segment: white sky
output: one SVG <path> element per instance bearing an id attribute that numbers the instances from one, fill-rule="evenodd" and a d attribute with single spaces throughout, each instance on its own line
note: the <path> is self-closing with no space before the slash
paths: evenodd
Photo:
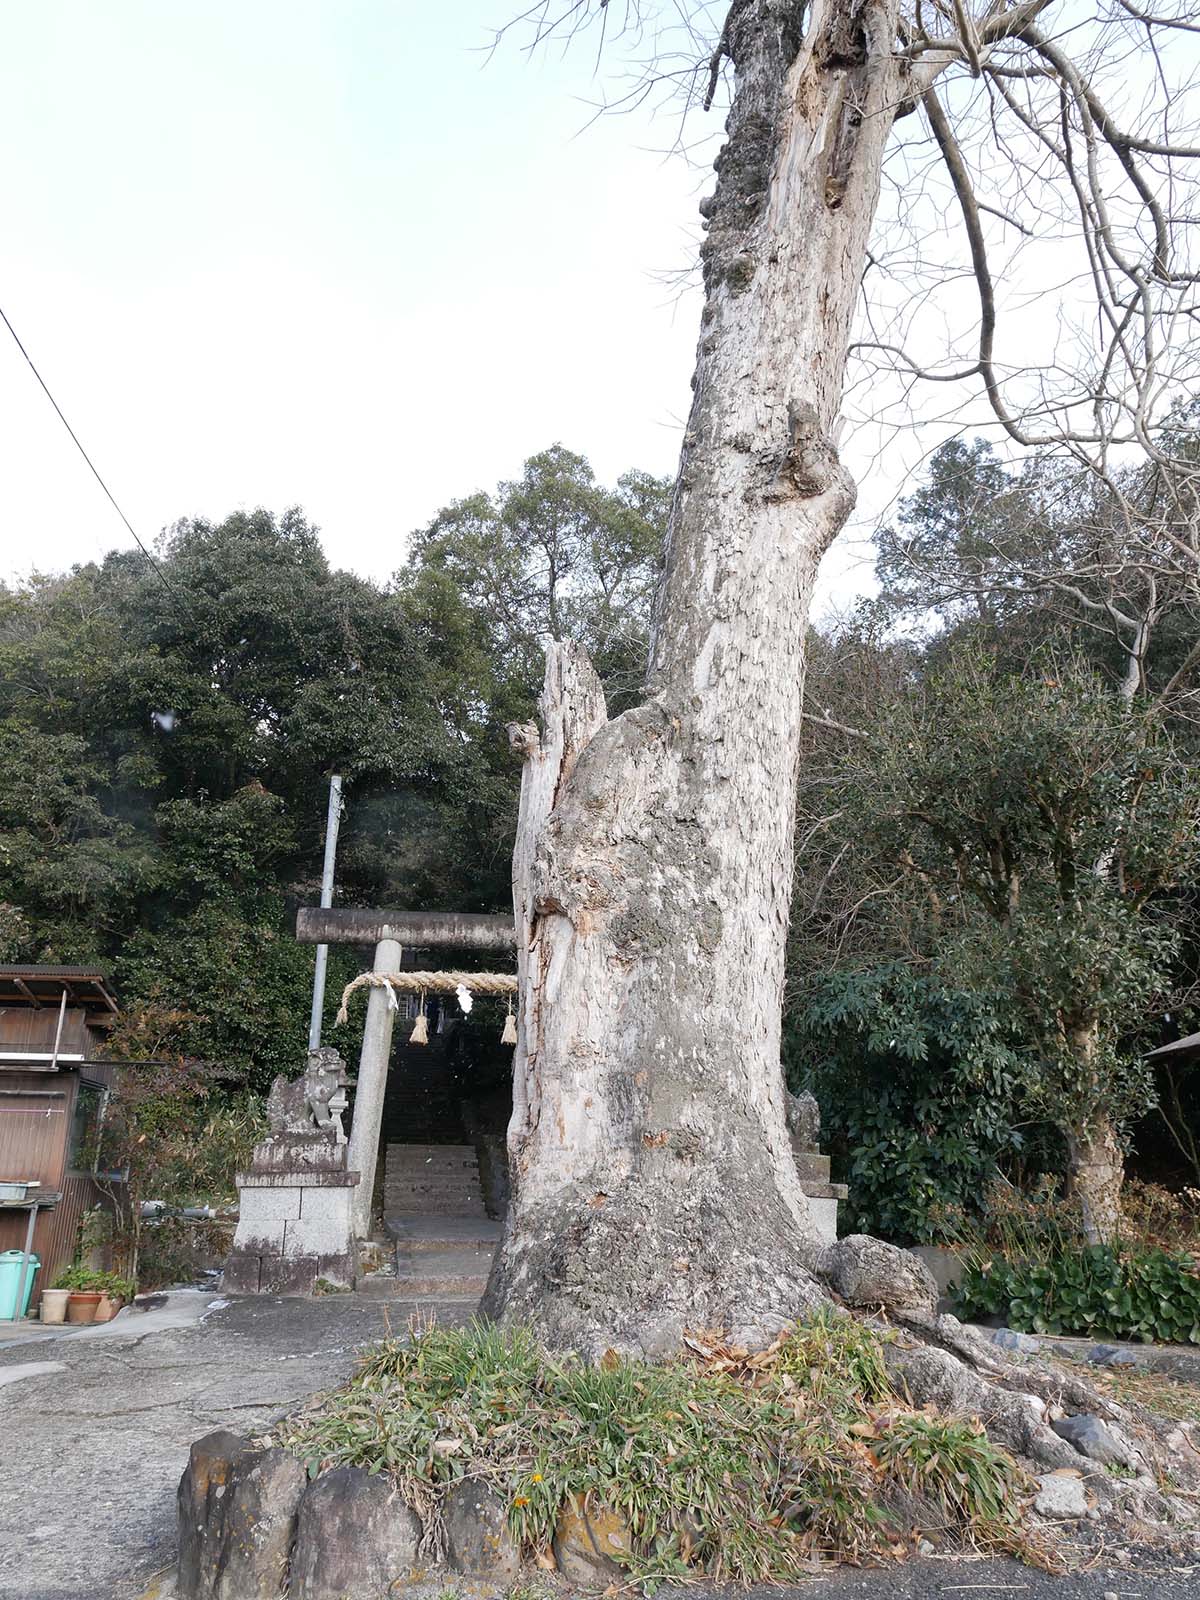
<path id="1" fill-rule="evenodd" d="M 517 473 L 525 457 L 558 439 L 586 454 L 606 482 L 628 467 L 673 471 L 699 313 L 660 277 L 692 260 L 697 175 L 655 153 L 669 135 L 647 118 L 607 118 L 583 133 L 593 64 L 588 51 L 529 60 L 512 44 L 488 62 L 481 48 L 514 0 L 457 0 L 453 6 L 378 0 L 1 0 L 0 133 L 4 145 L 0 301 L 82 440 L 144 540 L 182 515 L 218 517 L 239 506 L 300 504 L 320 526 L 332 561 L 383 577 L 400 563 L 406 535 L 449 500 Z M 0 327 L 0 521 L 8 573 L 55 569 L 130 542 L 5 332 Z"/>
<path id="2" fill-rule="evenodd" d="M 672 473 L 686 408 L 700 303 L 670 281 L 693 264 L 699 235 L 696 202 L 712 177 L 662 153 L 676 129 L 648 112 L 587 122 L 599 89 L 590 45 L 527 56 L 513 40 L 488 59 L 486 45 L 519 0 L 0 0 L 0 141 L 0 302 L 126 512 L 147 543 L 178 517 L 299 504 L 321 528 L 331 561 L 382 579 L 402 561 L 407 534 L 448 501 L 518 473 L 525 457 L 557 440 L 586 454 L 607 483 L 628 467 Z M 55 570 L 131 543 L 2 327 L 0 334 L 0 572 Z M 918 410 L 927 425 L 916 434 L 854 435 L 849 462 L 860 478 L 860 517 L 827 558 L 821 589 L 836 604 L 870 584 L 862 533 L 932 446 L 954 428 L 944 391 Z M 1030 299 L 1054 280 L 1052 255 L 1004 284 L 1010 359 L 1040 361 L 1062 315 L 1057 293 Z M 948 315 L 974 336 L 975 294 L 950 280 L 945 301 L 923 313 L 922 350 L 943 342 L 937 318 Z M 881 250 L 914 228 L 905 184 L 885 192 L 878 230 Z M 915 235 L 934 241 L 951 209 L 945 187 L 930 189 Z"/>

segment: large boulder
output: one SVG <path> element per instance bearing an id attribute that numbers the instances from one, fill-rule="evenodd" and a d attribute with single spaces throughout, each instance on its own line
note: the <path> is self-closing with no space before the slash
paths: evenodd
<path id="1" fill-rule="evenodd" d="M 180 1541 L 178 1592 L 180 1600 L 279 1600 L 286 1592 L 289 1556 L 296 1529 L 297 1511 L 307 1478 L 302 1463 L 280 1450 L 257 1450 L 244 1438 L 221 1429 L 194 1443 L 177 1495 Z"/>
<path id="2" fill-rule="evenodd" d="M 506 1505 L 499 1495 L 480 1480 L 467 1478 L 461 1481 L 448 1492 L 443 1510 L 448 1564 L 458 1573 L 476 1580 L 508 1586 L 518 1577 L 521 1563 L 520 1551 L 510 1532 Z"/>
<path id="3" fill-rule="evenodd" d="M 553 1553 L 559 1571 L 566 1579 L 585 1587 L 604 1587 L 624 1581 L 626 1570 L 618 1558 L 631 1550 L 631 1534 L 627 1522 L 620 1514 L 607 1507 L 589 1504 L 585 1496 L 575 1495 L 568 1499 L 559 1513 L 552 1542 Z"/>
<path id="4" fill-rule="evenodd" d="M 910 1252 L 865 1235 L 849 1235 L 830 1247 L 821 1261 L 821 1273 L 847 1305 L 854 1308 L 867 1309 L 882 1307 L 888 1310 L 932 1312 L 938 1300 L 938 1289 L 932 1274 L 922 1261 Z"/>
<path id="5" fill-rule="evenodd" d="M 417 1565 L 417 1552 L 422 1533 L 421 1521 L 387 1480 L 347 1466 L 323 1473 L 309 1484 L 300 1501 L 288 1600 L 341 1600 L 349 1594 L 356 1600 L 386 1600 L 405 1584 L 424 1576 Z"/>
<path id="6" fill-rule="evenodd" d="M 178 1486 L 177 1503 L 179 1541 L 178 1588 L 185 1600 L 210 1600 L 215 1591 L 215 1556 L 221 1547 L 225 1516 L 229 1500 L 233 1464 L 241 1454 L 252 1449 L 249 1440 L 226 1430 L 218 1430 L 194 1442 L 189 1453 L 189 1461 Z"/>

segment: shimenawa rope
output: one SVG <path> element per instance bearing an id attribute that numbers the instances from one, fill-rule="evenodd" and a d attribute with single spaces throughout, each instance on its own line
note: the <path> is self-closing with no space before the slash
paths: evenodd
<path id="1" fill-rule="evenodd" d="M 471 993 L 512 996 L 518 994 L 518 981 L 516 975 L 477 972 L 439 971 L 419 972 L 414 971 L 388 974 L 362 973 L 345 986 L 336 1018 L 337 1026 L 348 1021 L 348 1001 L 353 992 L 363 987 L 386 989 L 390 1009 L 397 1010 L 396 992 L 415 993 L 456 993 L 460 987 Z"/>

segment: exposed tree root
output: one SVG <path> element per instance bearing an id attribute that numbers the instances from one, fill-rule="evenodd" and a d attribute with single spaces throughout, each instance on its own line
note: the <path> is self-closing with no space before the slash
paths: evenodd
<path id="1" fill-rule="evenodd" d="M 1200 1520 L 1200 1429 L 1113 1401 L 1075 1372 L 1041 1355 L 1015 1359 L 952 1316 L 935 1314 L 936 1288 L 922 1263 L 909 1252 L 857 1235 L 819 1252 L 792 1244 L 785 1223 L 736 1196 L 682 1189 L 671 1206 L 650 1206 L 633 1213 L 619 1203 L 598 1205 L 582 1225 L 555 1230 L 551 1223 L 524 1236 L 537 1242 L 509 1256 L 503 1291 L 504 1319 L 531 1326 L 545 1345 L 599 1361 L 608 1351 L 653 1358 L 677 1349 L 687 1330 L 722 1328 L 733 1346 L 761 1349 L 792 1321 L 832 1304 L 889 1331 L 884 1351 L 892 1382 L 915 1406 L 979 1419 L 991 1440 L 1007 1449 L 1034 1479 L 1050 1474 L 1079 1475 L 1087 1495 L 1086 1525 L 1113 1537 L 1171 1545 L 1194 1543 Z M 1110 1466 L 1083 1454 L 1050 1424 L 1077 1415 L 1102 1421 L 1118 1458 Z"/>
<path id="2" fill-rule="evenodd" d="M 1010 1361 L 989 1341 L 951 1317 L 910 1311 L 895 1313 L 896 1337 L 885 1349 L 890 1373 L 916 1404 L 979 1417 L 989 1436 L 1009 1450 L 1032 1474 L 1080 1473 L 1087 1491 L 1089 1520 L 1105 1525 L 1114 1537 L 1194 1550 L 1200 1517 L 1200 1436 L 1194 1427 L 1117 1404 L 1077 1375 L 1041 1355 Z M 1051 1422 L 1076 1415 L 1100 1418 L 1121 1457 L 1111 1472 L 1108 1465 L 1084 1455 L 1052 1429 Z"/>

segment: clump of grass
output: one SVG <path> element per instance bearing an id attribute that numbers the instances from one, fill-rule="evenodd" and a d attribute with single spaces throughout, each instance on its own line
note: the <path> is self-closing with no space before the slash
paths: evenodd
<path id="1" fill-rule="evenodd" d="M 1022 1504 L 1032 1485 L 1014 1459 L 990 1440 L 977 1419 L 948 1417 L 913 1412 L 896 1414 L 880 1431 L 874 1450 L 882 1466 L 906 1489 L 937 1501 L 981 1542 L 1019 1551 L 1025 1542 L 1019 1531 Z"/>
<path id="2" fill-rule="evenodd" d="M 884 1402 L 893 1395 L 881 1345 L 895 1336 L 877 1331 L 850 1317 L 822 1308 L 810 1319 L 797 1325 L 777 1346 L 777 1354 L 770 1370 L 781 1378 L 793 1380 L 818 1403 L 827 1405 L 837 1412 L 858 1411 L 862 1406 Z"/>
<path id="3" fill-rule="evenodd" d="M 563 1505 L 577 1496 L 622 1516 L 632 1536 L 626 1564 L 634 1578 L 695 1576 L 700 1571 L 719 1581 L 795 1580 L 817 1556 L 860 1561 L 886 1549 L 892 1537 L 880 1504 L 889 1479 L 935 1495 L 958 1519 L 1007 1526 L 1005 1493 L 1014 1489 L 1010 1520 L 1016 1521 L 1018 1469 L 977 1430 L 900 1412 L 887 1377 L 880 1334 L 849 1317 L 828 1314 L 799 1325 L 758 1355 L 695 1340 L 687 1357 L 656 1365 L 609 1355 L 598 1367 L 544 1357 L 528 1334 L 475 1324 L 465 1329 L 420 1328 L 408 1339 L 389 1339 L 368 1352 L 350 1384 L 277 1428 L 274 1440 L 307 1461 L 310 1475 L 344 1464 L 387 1475 L 426 1523 L 429 1555 L 437 1555 L 442 1499 L 463 1476 L 485 1480 L 505 1501 L 513 1537 L 531 1552 L 547 1548 Z"/>

